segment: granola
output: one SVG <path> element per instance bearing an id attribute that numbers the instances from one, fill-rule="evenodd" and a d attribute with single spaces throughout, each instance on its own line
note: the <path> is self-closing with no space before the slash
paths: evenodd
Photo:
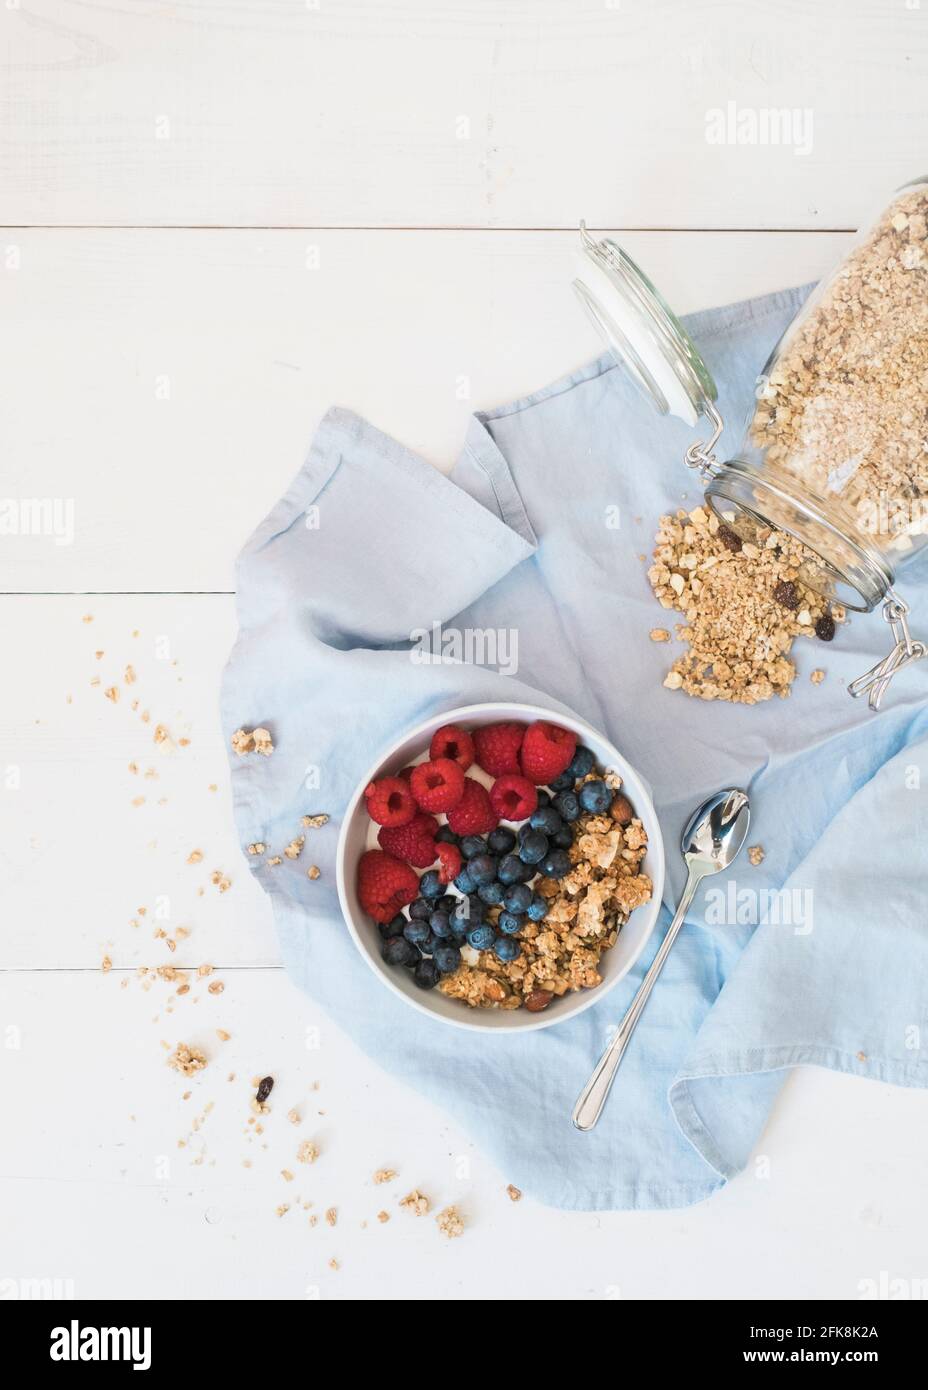
<path id="1" fill-rule="evenodd" d="M 688 649 L 674 660 L 662 684 L 700 699 L 752 704 L 788 694 L 797 671 L 789 656 L 795 636 L 812 636 L 826 619 L 842 623 L 846 612 L 807 586 L 801 577 L 815 558 L 796 539 L 770 528 L 759 527 L 754 541 L 743 541 L 709 510 L 703 507 L 661 517 L 648 578 L 661 607 L 682 611 L 687 621 L 675 633 Z"/>
<path id="2" fill-rule="evenodd" d="M 464 1234 L 465 1224 L 456 1207 L 452 1205 L 445 1208 L 435 1217 L 441 1234 L 449 1239 L 458 1238 Z"/>
<path id="3" fill-rule="evenodd" d="M 514 961 L 502 962 L 492 950 L 476 952 L 467 947 L 465 962 L 439 982 L 439 991 L 474 1008 L 526 1009 L 536 1013 L 567 993 L 596 987 L 603 981 L 599 968 L 603 952 L 613 946 L 630 913 L 652 897 L 652 881 L 640 868 L 647 851 L 647 835 L 639 818 L 620 824 L 629 800 L 621 793 L 615 794 L 610 810 L 602 814 L 582 814 L 576 824 L 576 833 L 569 855 L 573 868 L 560 880 L 541 877 L 534 885 L 549 905 L 542 922 L 527 922 L 517 934 L 523 950 Z M 499 910 L 490 908 L 489 917 L 492 922 Z M 593 772 L 583 780 L 593 780 L 599 775 Z M 618 801 L 619 819 L 613 814 Z"/>
<path id="4" fill-rule="evenodd" d="M 928 193 L 924 186 L 901 192 L 798 322 L 761 387 L 750 431 L 752 443 L 765 450 L 765 460 L 793 475 L 821 498 L 839 498 L 861 530 L 887 539 L 894 550 L 911 550 L 913 536 L 928 532 L 928 451 L 925 444 L 925 417 L 928 410 L 928 298 L 924 292 L 928 267 Z"/>
<path id="5" fill-rule="evenodd" d="M 204 1053 L 198 1048 L 179 1041 L 167 1059 L 167 1065 L 186 1076 L 191 1076 L 204 1069 L 207 1065 L 207 1059 Z"/>

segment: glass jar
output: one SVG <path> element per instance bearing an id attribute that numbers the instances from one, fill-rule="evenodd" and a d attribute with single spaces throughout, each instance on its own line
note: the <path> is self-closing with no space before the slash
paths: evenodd
<path id="1" fill-rule="evenodd" d="M 721 462 L 713 452 L 723 429 L 714 381 L 692 340 L 642 271 L 613 239 L 594 240 L 581 222 L 580 272 L 573 289 L 617 360 L 661 413 L 675 415 L 694 428 L 704 419 L 712 432 L 686 449 L 685 462 L 703 476 L 708 505 L 746 541 L 762 526 L 790 533 L 806 547 L 805 583 L 842 607 L 868 612 L 881 604 L 895 641 L 891 653 L 848 687 L 854 697 L 867 693 L 874 711 L 893 675 L 928 652 L 908 631 L 906 603 L 893 591 L 896 569 L 928 545 L 928 179 L 901 188 L 833 271 L 810 296 L 760 371 L 737 456 Z"/>

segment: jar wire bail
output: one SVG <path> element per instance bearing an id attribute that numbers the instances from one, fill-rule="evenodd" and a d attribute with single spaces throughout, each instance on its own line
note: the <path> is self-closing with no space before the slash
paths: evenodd
<path id="1" fill-rule="evenodd" d="M 887 593 L 882 612 L 883 619 L 889 624 L 894 640 L 894 645 L 890 653 L 861 676 L 848 684 L 848 692 L 854 699 L 869 691 L 868 703 L 871 711 L 878 711 L 884 693 L 894 676 L 904 668 L 928 655 L 928 645 L 912 637 L 907 622 L 909 607 L 891 588 Z"/>

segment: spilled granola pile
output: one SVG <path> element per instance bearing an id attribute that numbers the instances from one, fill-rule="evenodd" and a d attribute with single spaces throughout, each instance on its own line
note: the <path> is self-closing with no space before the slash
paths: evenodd
<path id="1" fill-rule="evenodd" d="M 752 704 L 788 694 L 797 671 L 789 656 L 794 638 L 806 635 L 828 643 L 845 616 L 843 608 L 828 601 L 801 581 L 811 554 L 794 538 L 768 527 L 758 527 L 753 541 L 743 541 L 711 512 L 702 507 L 661 517 L 648 578 L 661 607 L 683 613 L 686 622 L 676 625 L 675 634 L 687 649 L 673 661 L 662 684 L 701 699 Z M 657 627 L 650 632 L 653 641 L 668 642 L 671 633 Z"/>
<path id="2" fill-rule="evenodd" d="M 472 1007 L 511 1009 L 524 1007 L 531 1012 L 542 1012 L 554 999 L 574 991 L 593 988 L 602 982 L 599 966 L 603 952 L 612 947 L 631 912 L 652 898 L 652 882 L 639 868 L 647 850 L 647 836 L 627 797 L 620 791 L 621 777 L 608 772 L 603 779 L 614 793 L 610 809 L 602 814 L 582 814 L 577 823 L 577 832 L 569 852 L 573 867 L 561 880 L 541 877 L 534 886 L 548 902 L 548 911 L 542 922 L 527 922 L 517 935 L 523 950 L 516 959 L 504 963 L 492 952 L 462 948 L 463 962 L 457 970 L 441 979 L 439 991 Z M 594 770 L 583 781 L 600 776 Z M 491 922 L 500 909 L 490 909 Z"/>

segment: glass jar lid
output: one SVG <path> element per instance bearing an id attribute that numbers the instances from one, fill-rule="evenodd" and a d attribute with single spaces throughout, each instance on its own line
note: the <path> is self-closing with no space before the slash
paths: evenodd
<path id="1" fill-rule="evenodd" d="M 616 361 L 661 414 L 672 414 L 693 427 L 702 416 L 713 416 L 718 389 L 691 338 L 646 275 L 611 237 L 597 241 L 580 221 L 579 273 L 572 286 L 579 300 Z"/>

